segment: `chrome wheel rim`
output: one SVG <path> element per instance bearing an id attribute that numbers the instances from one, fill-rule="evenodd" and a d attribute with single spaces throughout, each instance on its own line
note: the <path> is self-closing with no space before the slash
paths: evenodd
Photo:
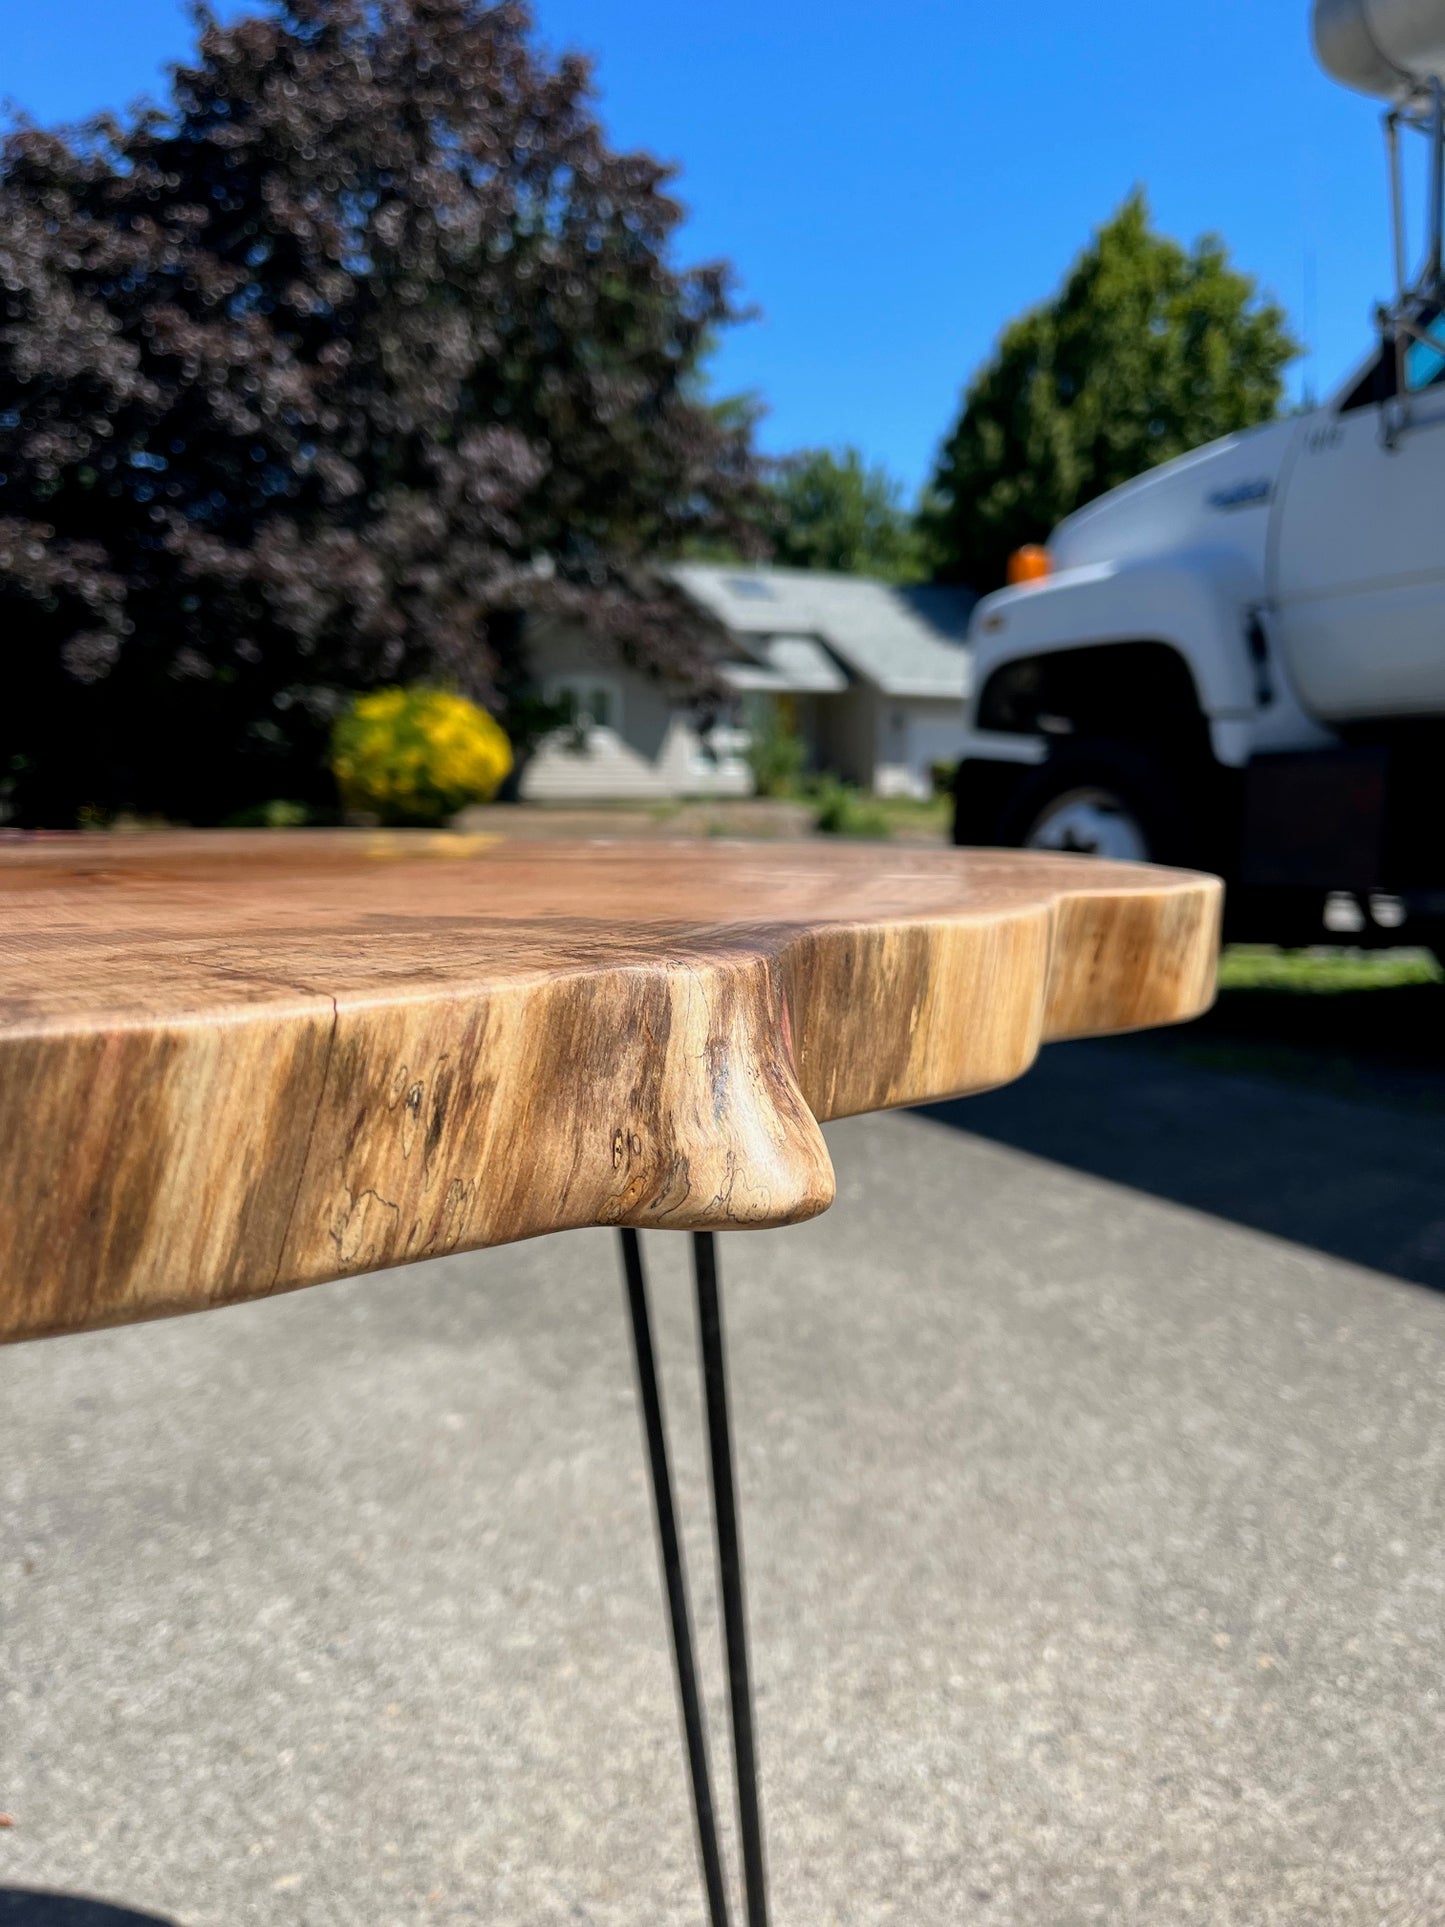
<path id="1" fill-rule="evenodd" d="M 1141 823 L 1117 796 L 1099 787 L 1082 787 L 1054 797 L 1035 820 L 1024 839 L 1025 847 L 1086 854 L 1122 861 L 1146 862 L 1151 854 Z"/>

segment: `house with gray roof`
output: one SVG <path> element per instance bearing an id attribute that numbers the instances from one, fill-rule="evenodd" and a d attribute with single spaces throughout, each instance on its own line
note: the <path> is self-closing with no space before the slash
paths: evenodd
<path id="1" fill-rule="evenodd" d="M 882 794 L 929 794 L 932 766 L 959 755 L 970 665 L 964 638 L 974 598 L 965 590 L 927 586 L 901 587 L 857 576 L 783 568 L 684 563 L 666 571 L 677 588 L 713 620 L 721 677 L 736 697 L 729 717 L 702 734 L 693 716 L 646 676 L 605 655 L 591 639 L 562 624 L 538 627 L 529 637 L 534 666 L 547 697 L 565 703 L 577 724 L 538 747 L 523 776 L 522 795 L 538 799 L 749 794 L 753 784 L 746 756 L 748 736 L 766 704 L 778 708 L 804 741 L 809 765 Z"/>

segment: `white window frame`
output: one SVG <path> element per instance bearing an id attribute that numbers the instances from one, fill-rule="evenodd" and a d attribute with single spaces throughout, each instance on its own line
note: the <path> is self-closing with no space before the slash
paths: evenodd
<path id="1" fill-rule="evenodd" d="M 548 702 L 555 703 L 570 695 L 575 701 L 575 714 L 573 722 L 558 726 L 563 730 L 580 729 L 585 736 L 601 731 L 616 737 L 621 737 L 624 708 L 622 683 L 617 678 L 604 674 L 569 673 L 549 677 L 544 684 L 544 694 Z M 596 691 L 606 695 L 610 715 L 604 724 L 592 718 L 586 707 L 587 698 Z"/>

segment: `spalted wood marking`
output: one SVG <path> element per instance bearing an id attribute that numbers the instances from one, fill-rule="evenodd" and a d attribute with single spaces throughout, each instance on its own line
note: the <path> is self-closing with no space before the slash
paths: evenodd
<path id="1" fill-rule="evenodd" d="M 1044 1040 L 1184 1020 L 1212 996 L 1220 887 L 1192 874 L 1033 853 L 896 851 L 885 847 L 510 842 L 397 833 L 308 832 L 46 839 L 0 846 L 0 1339 L 75 1330 L 202 1307 L 568 1227 L 605 1224 L 703 1229 L 788 1224 L 827 1208 L 834 1183 L 818 1120 L 982 1089 L 1020 1075 Z"/>

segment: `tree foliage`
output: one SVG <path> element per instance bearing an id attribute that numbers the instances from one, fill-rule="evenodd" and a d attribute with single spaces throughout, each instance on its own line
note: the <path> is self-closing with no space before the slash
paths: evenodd
<path id="1" fill-rule="evenodd" d="M 635 660 L 680 683 L 706 675 L 697 621 L 641 567 L 701 534 L 747 531 L 757 495 L 748 417 L 721 418 L 698 401 L 696 371 L 716 330 L 735 318 L 725 266 L 679 271 L 669 258 L 680 211 L 656 160 L 610 148 L 592 109 L 587 64 L 538 52 L 524 6 L 465 0 L 288 0 L 226 26 L 209 19 L 165 106 L 69 135 L 20 126 L 0 152 L 0 616 L 5 638 L 0 770 L 20 820 L 64 822 L 86 803 L 206 818 L 258 796 L 302 793 L 322 777 L 325 732 L 346 691 L 421 677 L 442 678 L 484 702 L 525 704 L 516 610 L 534 605 L 578 612 Z"/>
<path id="2" fill-rule="evenodd" d="M 857 448 L 847 447 L 836 453 L 827 449 L 808 450 L 784 462 L 770 489 L 764 524 L 777 564 L 868 575 L 892 581 L 918 580 L 923 576 L 922 554 L 911 513 L 904 507 L 902 487 L 882 465 L 867 466 Z"/>
<path id="3" fill-rule="evenodd" d="M 1022 543 L 1043 541 L 1063 516 L 1140 472 L 1226 433 L 1267 420 L 1278 411 L 1286 366 L 1299 353 L 1280 306 L 1259 296 L 1255 280 L 1232 267 L 1221 241 L 1208 235 L 1188 250 L 1151 228 L 1145 196 L 1136 191 L 1094 236 L 1054 298 L 1014 321 L 966 391 L 959 420 L 943 446 L 922 523 L 942 576 L 987 591 L 1003 581 L 1007 555 Z"/>

